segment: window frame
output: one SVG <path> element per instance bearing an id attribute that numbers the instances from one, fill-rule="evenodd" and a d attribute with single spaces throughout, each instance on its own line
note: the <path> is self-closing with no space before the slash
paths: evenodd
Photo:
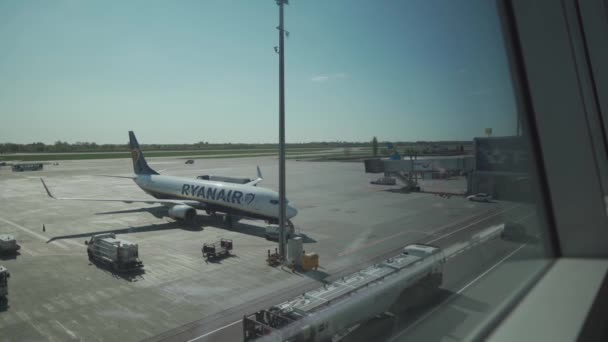
<path id="1" fill-rule="evenodd" d="M 493 332 L 518 305 L 534 299 L 533 287 L 543 284 L 552 268 L 559 266 L 562 260 L 605 259 L 608 254 L 608 218 L 604 198 L 607 175 L 605 130 L 601 129 L 601 103 L 607 103 L 606 93 L 597 92 L 597 65 L 591 66 L 588 30 L 608 29 L 608 20 L 601 27 L 596 21 L 603 13 L 597 10 L 601 0 L 536 0 L 498 0 L 517 102 L 522 129 L 530 137 L 536 171 L 532 175 L 544 175 L 531 184 L 539 187 L 537 202 L 543 205 L 546 216 L 547 237 L 544 239 L 554 262 L 493 314 L 471 335 L 477 340 L 489 338 Z M 534 326 L 535 319 L 528 317 L 527 322 L 531 336 L 544 336 L 542 330 L 547 327 Z M 593 325 L 588 318 L 581 336 L 592 328 L 603 328 L 604 315 Z M 573 328 L 587 317 L 578 317 L 568 322 Z M 542 310 L 549 315 L 552 310 L 560 310 L 547 304 Z M 594 14 L 593 28 L 583 22 Z M 608 65 L 605 58 L 601 76 L 605 78 Z M 596 43 L 601 31 L 592 33 Z M 607 277 L 602 288 L 608 292 Z"/>
<path id="2" fill-rule="evenodd" d="M 600 169 L 595 156 L 589 118 L 592 114 L 584 99 L 593 88 L 584 68 L 576 58 L 578 37 L 572 29 L 572 13 L 568 14 L 567 0 L 560 2 L 552 0 L 541 0 L 532 2 L 524 0 L 500 0 L 504 28 L 518 104 L 523 131 L 529 134 L 534 151 L 537 174 L 544 175 L 536 182 L 540 187 L 541 201 L 546 210 L 550 249 L 553 257 L 608 257 L 608 223 L 602 189 Z M 572 198 L 577 199 L 574 206 Z"/>

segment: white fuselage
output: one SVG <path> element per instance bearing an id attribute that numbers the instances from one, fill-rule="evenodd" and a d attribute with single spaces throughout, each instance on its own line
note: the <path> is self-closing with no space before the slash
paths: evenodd
<path id="1" fill-rule="evenodd" d="M 278 194 L 271 190 L 249 185 L 238 184 L 170 176 L 156 175 L 139 175 L 133 180 L 141 189 L 153 196 L 160 199 L 180 199 L 200 202 L 200 206 L 196 208 L 229 213 L 233 213 L 248 217 L 270 220 L 277 220 L 279 215 Z M 288 220 L 297 215 L 297 210 L 287 203 L 286 215 Z"/>

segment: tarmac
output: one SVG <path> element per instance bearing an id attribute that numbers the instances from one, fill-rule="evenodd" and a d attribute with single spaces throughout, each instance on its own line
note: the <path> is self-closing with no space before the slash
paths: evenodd
<path id="1" fill-rule="evenodd" d="M 426 193 L 400 193 L 397 186 L 370 185 L 377 175 L 364 174 L 364 163 L 287 161 L 287 197 L 300 212 L 293 220 L 297 232 L 304 238 L 304 250 L 319 253 L 321 266 L 319 271 L 293 274 L 289 269 L 268 267 L 265 263 L 267 251 L 276 249 L 276 243 L 263 239 L 264 222 L 243 219 L 232 228 L 222 225 L 221 218 L 208 216 L 201 210 L 195 227 L 186 227 L 166 216 L 166 209 L 161 206 L 136 203 L 61 201 L 48 198 L 40 181 L 41 176 L 55 196 L 68 197 L 149 199 L 130 179 L 106 177 L 102 175 L 132 175 L 130 159 L 99 160 L 60 161 L 58 165 L 45 165 L 44 171 L 13 173 L 8 167 L 0 168 L 0 234 L 14 234 L 22 247 L 17 256 L 0 258 L 0 263 L 10 270 L 8 303 L 0 309 L 0 334 L 2 341 L 87 341 L 190 340 L 224 340 L 221 329 L 244 315 L 275 304 L 395 253 L 408 243 L 425 242 L 445 246 L 467 239 L 475 232 L 491 224 L 530 214 L 532 209 L 524 205 L 505 202 L 482 203 L 470 202 L 459 196 L 446 198 Z M 150 166 L 163 174 L 190 177 L 207 174 L 253 178 L 259 164 L 265 180 L 258 186 L 278 190 L 278 163 L 275 157 L 201 159 L 188 166 L 179 158 L 151 158 Z M 84 242 L 91 234 L 114 231 L 121 238 L 137 243 L 144 270 L 141 274 L 119 275 L 89 263 Z M 221 238 L 234 239 L 234 256 L 215 262 L 205 262 L 201 253 L 202 242 L 212 242 Z M 434 192 L 459 192 L 467 187 L 463 178 L 429 182 Z M 229 340 L 238 339 L 238 324 L 232 324 Z M 460 283 L 472 275 L 454 276 L 454 283 Z M 487 260 L 495 260 L 498 254 L 492 254 Z"/>

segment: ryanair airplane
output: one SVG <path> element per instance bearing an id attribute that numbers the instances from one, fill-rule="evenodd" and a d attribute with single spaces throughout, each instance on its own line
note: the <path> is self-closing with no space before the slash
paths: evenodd
<path id="1" fill-rule="evenodd" d="M 102 201 L 114 201 L 128 203 L 162 204 L 168 207 L 168 214 L 171 218 L 189 223 L 193 221 L 197 214 L 197 209 L 206 210 L 208 214 L 225 213 L 225 220 L 228 225 L 242 217 L 265 220 L 270 223 L 277 223 L 279 214 L 279 197 L 277 192 L 256 186 L 263 179 L 259 167 L 257 179 L 243 184 L 161 175 L 149 167 L 146 161 L 133 132 L 129 131 L 131 154 L 135 176 L 130 177 L 116 176 L 114 177 L 131 178 L 144 191 L 155 198 L 145 199 L 60 198 L 54 196 L 41 178 L 42 183 L 49 197 L 59 200 Z M 286 213 L 289 220 L 297 215 L 297 209 L 287 203 Z"/>

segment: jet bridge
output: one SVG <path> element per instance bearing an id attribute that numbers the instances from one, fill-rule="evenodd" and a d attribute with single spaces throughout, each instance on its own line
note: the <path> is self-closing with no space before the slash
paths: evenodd
<path id="1" fill-rule="evenodd" d="M 466 174 L 474 169 L 474 156 L 463 156 L 423 157 L 394 160 L 395 159 L 368 159 L 364 161 L 365 169 L 365 173 L 383 173 L 383 176 L 376 180 L 371 182 L 372 184 L 387 185 L 395 185 L 397 180 L 401 181 L 408 189 L 419 191 L 418 180 L 423 179 L 445 178 L 453 176 Z"/>

